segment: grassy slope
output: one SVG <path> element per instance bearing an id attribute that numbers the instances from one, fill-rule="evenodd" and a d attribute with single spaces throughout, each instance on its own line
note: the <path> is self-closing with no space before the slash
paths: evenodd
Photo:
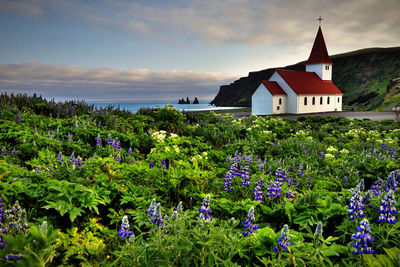
<path id="1" fill-rule="evenodd" d="M 389 89 L 391 81 L 400 73 L 400 47 L 394 47 L 392 48 L 370 48 L 337 55 L 331 57 L 334 63 L 333 72 L 333 82 L 344 92 L 344 108 L 358 110 L 373 110 L 379 108 L 382 104 Z M 214 104 L 224 106 L 251 106 L 251 95 L 258 86 L 262 80 L 267 80 L 273 74 L 273 69 L 267 69 L 261 71 L 249 73 L 249 76 L 241 78 L 230 85 L 221 86 L 220 91 L 212 102 Z M 304 61 L 284 68 L 288 69 L 304 70 Z M 389 102 L 385 100 L 385 105 Z"/>

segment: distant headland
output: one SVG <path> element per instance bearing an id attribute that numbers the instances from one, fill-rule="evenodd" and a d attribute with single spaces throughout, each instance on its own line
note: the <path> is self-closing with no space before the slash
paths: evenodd
<path id="1" fill-rule="evenodd" d="M 190 99 L 189 101 L 189 97 L 187 97 L 186 100 L 184 98 L 180 99 L 179 98 L 178 104 L 191 104 Z M 199 104 L 199 101 L 197 97 L 195 97 L 192 103 L 193 104 Z"/>

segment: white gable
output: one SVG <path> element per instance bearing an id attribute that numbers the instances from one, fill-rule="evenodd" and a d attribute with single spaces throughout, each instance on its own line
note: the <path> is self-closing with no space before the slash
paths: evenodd
<path id="1" fill-rule="evenodd" d="M 272 95 L 266 87 L 261 83 L 252 96 L 252 115 L 266 115 L 273 114 L 273 99 Z"/>
<path id="2" fill-rule="evenodd" d="M 286 110 L 287 113 L 297 114 L 298 113 L 298 109 L 297 104 L 298 103 L 297 99 L 297 95 L 293 90 L 279 74 L 276 70 L 270 78 L 269 81 L 273 81 L 277 82 L 280 87 L 284 90 L 287 95 Z"/>

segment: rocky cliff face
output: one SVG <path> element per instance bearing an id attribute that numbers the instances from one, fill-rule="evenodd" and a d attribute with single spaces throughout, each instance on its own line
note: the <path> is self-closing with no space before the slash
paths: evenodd
<path id="1" fill-rule="evenodd" d="M 344 109 L 359 110 L 370 110 L 379 108 L 384 102 L 385 97 L 390 89 L 390 84 L 400 71 L 400 47 L 392 48 L 373 48 L 360 50 L 338 55 L 331 56 L 333 63 L 333 81 L 344 94 L 343 99 Z M 218 106 L 242 106 L 247 107 L 251 106 L 251 95 L 263 80 L 268 80 L 273 73 L 275 69 L 267 69 L 255 72 L 250 72 L 247 77 L 243 77 L 228 85 L 224 85 L 220 87 L 220 91 L 211 103 Z M 283 69 L 305 70 L 304 61 L 297 64 L 285 67 Z"/>

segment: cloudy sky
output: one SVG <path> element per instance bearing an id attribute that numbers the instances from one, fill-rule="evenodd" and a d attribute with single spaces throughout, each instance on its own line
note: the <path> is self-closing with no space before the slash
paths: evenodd
<path id="1" fill-rule="evenodd" d="M 222 84 L 228 84 L 251 71 L 293 64 L 308 58 L 318 26 L 317 17 L 323 16 L 322 27 L 328 50 L 331 55 L 369 47 L 388 47 L 400 45 L 400 0 L 332 0 L 326 1 L 302 0 L 132 0 L 0 0 L 0 92 L 22 92 L 30 94 L 36 92 L 44 96 L 59 99 L 114 100 L 118 101 L 156 99 L 175 99 L 188 96 L 208 100 L 214 97 Z"/>

